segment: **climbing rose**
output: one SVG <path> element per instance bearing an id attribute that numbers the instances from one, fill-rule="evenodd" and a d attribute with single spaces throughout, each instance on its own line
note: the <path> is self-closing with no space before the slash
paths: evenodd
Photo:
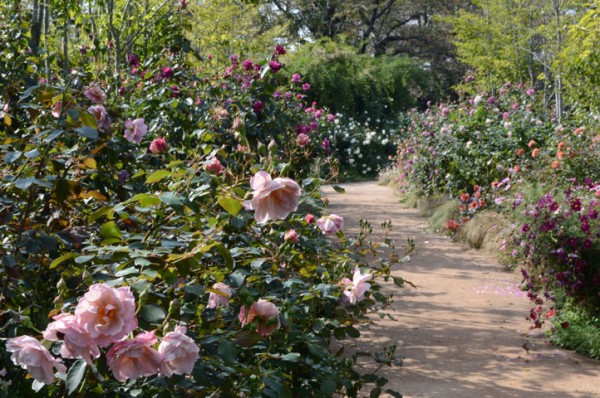
<path id="1" fill-rule="evenodd" d="M 322 217 L 317 221 L 317 225 L 322 231 L 326 235 L 336 234 L 335 233 L 344 227 L 344 218 L 336 214 L 332 214 L 328 216 Z"/>
<path id="2" fill-rule="evenodd" d="M 297 73 L 294 73 L 291 78 L 291 82 L 298 83 L 302 82 L 301 81 L 301 75 Z"/>
<path id="3" fill-rule="evenodd" d="M 216 157 L 211 160 L 207 163 L 206 164 L 206 169 L 209 173 L 217 175 L 221 173 L 224 169 L 224 167 Z"/>
<path id="4" fill-rule="evenodd" d="M 284 240 L 289 241 L 296 243 L 300 242 L 299 241 L 299 236 L 297 232 L 293 229 L 290 229 L 290 230 L 286 232 L 284 236 Z"/>
<path id="5" fill-rule="evenodd" d="M 100 104 L 106 100 L 106 95 L 102 89 L 98 84 L 94 83 L 93 83 L 85 89 L 83 93 L 85 97 L 86 97 L 96 104 Z"/>
<path id="6" fill-rule="evenodd" d="M 283 65 L 279 62 L 274 60 L 269 62 L 269 66 L 270 70 L 274 73 L 276 73 L 281 69 Z"/>
<path id="7" fill-rule="evenodd" d="M 199 349 L 192 338 L 186 335 L 186 327 L 178 326 L 174 332 L 167 333 L 163 338 L 159 346 L 158 351 L 161 356 L 162 360 L 160 367 L 160 373 L 164 376 L 169 377 L 175 374 L 191 374 L 195 363 L 199 357 Z"/>
<path id="8" fill-rule="evenodd" d="M 532 157 L 535 158 L 538 156 L 540 151 L 539 148 L 535 148 L 532 152 Z"/>
<path id="9" fill-rule="evenodd" d="M 219 291 L 224 294 L 213 293 L 215 292 L 210 292 L 208 302 L 207 308 L 228 307 L 229 303 L 229 299 L 232 294 L 232 292 L 229 286 L 221 282 L 213 284 L 212 288 Z"/>
<path id="10" fill-rule="evenodd" d="M 314 215 L 310 214 L 308 214 L 305 216 L 305 220 L 307 224 L 311 224 L 315 222 L 315 218 Z"/>
<path id="11" fill-rule="evenodd" d="M 302 86 L 302 90 L 304 91 L 308 91 L 311 87 L 309 83 L 304 83 Z"/>
<path id="12" fill-rule="evenodd" d="M 253 108 L 253 109 L 255 113 L 262 113 L 264 109 L 264 106 L 262 101 L 258 100 L 252 104 Z"/>
<path id="13" fill-rule="evenodd" d="M 144 118 L 139 118 L 134 120 L 128 119 L 125 123 L 126 130 L 124 134 L 126 139 L 130 142 L 140 143 L 145 135 L 147 134 L 147 127 L 144 122 Z"/>
<path id="14" fill-rule="evenodd" d="M 242 306 L 238 315 L 238 318 L 242 326 L 252 322 L 254 319 L 259 318 L 260 322 L 256 330 L 261 336 L 266 336 L 273 332 L 273 331 L 281 326 L 278 318 L 279 310 L 274 304 L 263 299 L 259 299 L 257 302 L 253 303 L 249 310 L 244 306 Z"/>
<path id="15" fill-rule="evenodd" d="M 282 46 L 278 44 L 274 46 L 276 47 L 275 48 L 274 55 L 284 55 L 287 53 L 286 49 Z"/>
<path id="16" fill-rule="evenodd" d="M 77 322 L 77 318 L 71 314 L 61 314 L 53 317 L 54 321 L 49 324 L 43 334 L 44 339 L 54 341 L 63 340 L 60 353 L 63 358 L 73 359 L 82 358 L 90 365 L 92 365 L 92 358 L 98 358 L 100 354 L 99 348 L 94 342 L 91 337 Z"/>
<path id="17" fill-rule="evenodd" d="M 98 130 L 102 131 L 107 132 L 109 131 L 111 126 L 111 122 L 107 112 L 105 108 L 101 105 L 96 105 L 88 107 L 88 112 L 94 116 L 96 120 L 97 124 Z"/>
<path id="18" fill-rule="evenodd" d="M 306 134 L 302 133 L 297 136 L 297 143 L 300 147 L 304 147 L 310 143 L 311 141 L 310 137 Z"/>
<path id="19" fill-rule="evenodd" d="M 356 268 L 353 276 L 353 280 L 350 280 L 347 278 L 342 279 L 341 283 L 344 287 L 342 299 L 345 302 L 347 302 L 353 305 L 363 300 L 364 298 L 364 293 L 369 290 L 370 286 L 367 281 L 372 279 L 373 275 L 371 274 L 362 274 L 358 268 Z"/>
<path id="20" fill-rule="evenodd" d="M 158 373 L 161 366 L 161 355 L 152 347 L 157 341 L 153 331 L 138 334 L 134 339 L 116 342 L 106 354 L 107 364 L 112 371 L 115 378 L 122 382 L 142 376 L 150 376 Z"/>
<path id="21" fill-rule="evenodd" d="M 250 184 L 253 191 L 253 199 L 250 201 L 244 201 L 244 207 L 248 210 L 254 210 L 256 223 L 263 224 L 269 220 L 278 219 L 284 219 L 291 212 L 297 209 L 301 192 L 300 186 L 292 179 L 279 177 L 274 179 L 265 171 L 259 171 L 250 180 Z"/>
<path id="22" fill-rule="evenodd" d="M 61 363 L 59 359 L 54 358 L 46 348 L 35 338 L 28 336 L 21 336 L 7 340 L 6 345 L 6 351 L 11 352 L 11 359 L 15 365 L 20 366 L 28 371 L 34 379 L 47 385 L 52 383 L 54 379 L 54 375 L 53 368 L 56 368 L 59 372 L 66 373 L 67 371 L 66 367 Z"/>
<path id="23" fill-rule="evenodd" d="M 135 313 L 135 299 L 129 287 L 112 288 L 105 284 L 94 284 L 79 302 L 75 310 L 78 325 L 91 337 L 94 344 L 104 347 L 110 344 L 121 340 L 137 327 L 137 319 Z"/>
<path id="24" fill-rule="evenodd" d="M 167 144 L 165 138 L 161 137 L 160 137 L 153 140 L 149 147 L 150 152 L 157 154 L 164 152 L 168 149 Z"/>

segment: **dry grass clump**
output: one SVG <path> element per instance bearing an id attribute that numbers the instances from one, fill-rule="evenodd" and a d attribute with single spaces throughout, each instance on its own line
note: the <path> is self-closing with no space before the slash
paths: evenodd
<path id="1" fill-rule="evenodd" d="M 470 220 L 467 223 L 463 224 L 457 234 L 457 239 L 466 243 L 473 248 L 480 249 L 497 254 L 503 238 L 503 234 L 510 226 L 509 220 L 504 216 L 494 211 L 483 211 L 478 213 Z"/>
<path id="2" fill-rule="evenodd" d="M 456 200 L 441 198 L 439 200 L 433 201 L 427 204 L 423 204 L 422 214 L 427 215 L 427 213 L 431 213 L 429 221 L 429 225 L 432 230 L 439 233 L 445 231 L 444 226 L 447 221 L 451 219 L 457 219 L 459 215 L 458 206 Z"/>

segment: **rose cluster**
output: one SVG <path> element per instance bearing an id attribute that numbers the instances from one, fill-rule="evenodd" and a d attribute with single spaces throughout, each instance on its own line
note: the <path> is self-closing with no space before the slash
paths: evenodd
<path id="1" fill-rule="evenodd" d="M 74 314 L 64 313 L 53 317 L 54 321 L 49 324 L 43 334 L 44 339 L 51 341 L 63 340 L 59 355 L 66 359 L 74 359 L 81 358 L 90 365 L 100 356 L 100 348 L 111 346 L 106 355 L 108 365 L 116 379 L 120 381 L 158 374 L 168 377 L 174 374 L 188 374 L 192 372 L 195 363 L 199 356 L 199 348 L 190 337 L 185 334 L 186 327 L 178 327 L 164 336 L 156 350 L 157 339 L 153 332 L 143 332 L 130 339 L 125 338 L 137 328 L 136 306 L 134 297 L 129 287 L 114 288 L 102 283 L 91 285 L 88 291 L 79 301 Z M 7 351 L 12 353 L 11 358 L 14 364 L 28 370 L 36 381 L 50 385 L 54 380 L 53 367 L 65 374 L 66 369 L 61 360 L 52 356 L 48 350 L 35 338 L 28 336 L 21 336 L 7 340 Z"/>

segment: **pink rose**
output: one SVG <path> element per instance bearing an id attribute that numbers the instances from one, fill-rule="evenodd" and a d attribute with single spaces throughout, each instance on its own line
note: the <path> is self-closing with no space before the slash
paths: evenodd
<path id="1" fill-rule="evenodd" d="M 160 368 L 160 373 L 164 376 L 169 377 L 175 374 L 190 374 L 194 367 L 195 363 L 199 357 L 199 349 L 193 339 L 186 335 L 186 328 L 181 326 L 176 328 L 174 332 L 167 333 L 163 338 L 159 346 L 158 351 L 160 353 L 162 360 Z"/>
<path id="2" fill-rule="evenodd" d="M 106 99 L 106 95 L 100 86 L 96 83 L 93 83 L 85 89 L 83 93 L 85 97 L 86 97 L 96 104 L 100 104 L 104 102 Z"/>
<path id="3" fill-rule="evenodd" d="M 301 75 L 297 73 L 294 73 L 292 76 L 291 81 L 295 83 L 300 83 L 302 78 L 301 79 Z"/>
<path id="4" fill-rule="evenodd" d="M 224 171 L 224 167 L 216 157 L 211 160 L 207 163 L 206 164 L 206 169 L 209 173 L 217 175 Z"/>
<path id="5" fill-rule="evenodd" d="M 278 318 L 279 310 L 274 304 L 263 299 L 259 299 L 257 302 L 253 303 L 249 310 L 244 306 L 242 306 L 238 315 L 238 318 L 242 326 L 252 322 L 258 318 L 259 322 L 256 331 L 262 336 L 266 336 L 268 335 L 281 326 Z"/>
<path id="6" fill-rule="evenodd" d="M 279 178 L 271 179 L 271 177 L 266 171 L 259 171 L 250 180 L 250 184 L 253 191 L 253 199 L 250 201 L 245 201 L 244 205 L 247 210 L 255 210 L 255 220 L 260 224 L 265 224 L 268 220 L 279 219 L 284 219 L 291 212 L 297 209 L 301 192 L 300 186 L 294 181 L 288 178 Z"/>
<path id="7" fill-rule="evenodd" d="M 328 216 L 322 217 L 317 221 L 317 225 L 322 231 L 326 235 L 335 234 L 338 230 L 343 229 L 344 225 L 344 218 L 335 214 L 332 214 Z"/>
<path id="8" fill-rule="evenodd" d="M 159 154 L 163 152 L 167 151 L 168 147 L 165 138 L 161 137 L 154 139 L 151 143 L 149 147 L 150 152 L 154 153 L 155 154 Z"/>
<path id="9" fill-rule="evenodd" d="M 353 305 L 363 300 L 364 298 L 364 293 L 369 290 L 370 284 L 366 282 L 374 277 L 372 274 L 362 274 L 358 268 L 356 268 L 353 277 L 352 281 L 347 278 L 342 279 L 341 283 L 344 287 L 342 301 Z"/>
<path id="10" fill-rule="evenodd" d="M 305 216 L 305 220 L 307 224 L 311 224 L 315 222 L 315 218 L 314 215 L 310 214 L 308 214 Z"/>
<path id="11" fill-rule="evenodd" d="M 291 229 L 285 233 L 284 238 L 286 241 L 290 241 L 296 243 L 300 242 L 299 241 L 299 236 L 297 232 L 293 229 Z"/>
<path id="12" fill-rule="evenodd" d="M 59 100 L 52 105 L 51 109 L 51 113 L 55 118 L 59 118 L 62 112 L 63 103 L 62 100 Z"/>
<path id="13" fill-rule="evenodd" d="M 66 367 L 61 363 L 59 359 L 54 358 L 46 348 L 35 338 L 28 336 L 21 336 L 7 340 L 6 345 L 6 350 L 12 353 L 11 359 L 15 365 L 20 366 L 28 371 L 34 379 L 47 385 L 51 384 L 54 380 L 54 374 L 53 367 L 62 373 L 67 373 Z"/>
<path id="14" fill-rule="evenodd" d="M 218 282 L 213 285 L 211 289 L 217 290 L 222 293 L 210 292 L 208 302 L 207 308 L 211 308 L 226 307 L 229 305 L 229 299 L 232 294 L 230 287 L 224 283 Z"/>
<path id="15" fill-rule="evenodd" d="M 62 357 L 71 359 L 82 358 L 90 365 L 92 365 L 92 358 L 98 358 L 100 354 L 99 348 L 93 341 L 90 335 L 77 323 L 77 319 L 74 315 L 68 314 L 60 314 L 53 318 L 55 321 L 49 324 L 43 334 L 44 339 L 54 341 L 63 340 L 63 342 L 60 353 Z"/>
<path id="16" fill-rule="evenodd" d="M 94 284 L 79 302 L 76 308 L 75 313 L 77 321 L 81 328 L 91 336 L 93 342 L 98 345 L 104 347 L 110 344 L 121 340 L 137 327 L 137 319 L 135 313 L 135 299 L 129 287 L 113 288 L 105 284 Z"/>
<path id="17" fill-rule="evenodd" d="M 135 379 L 142 376 L 151 376 L 159 373 L 161 366 L 161 354 L 152 347 L 157 341 L 154 332 L 145 332 L 137 335 L 134 339 L 121 341 L 114 344 L 106 354 L 107 364 L 112 371 L 115 378 L 123 383 L 128 379 Z"/>
<path id="18" fill-rule="evenodd" d="M 109 131 L 111 126 L 111 122 L 107 112 L 105 108 L 101 105 L 96 105 L 88 107 L 88 112 L 94 116 L 97 122 L 97 129 L 105 132 Z"/>
<path id="19" fill-rule="evenodd" d="M 303 147 L 309 144 L 311 141 L 310 137 L 306 134 L 302 133 L 297 136 L 297 144 L 301 147 Z"/>
<path id="20" fill-rule="evenodd" d="M 128 119 L 125 123 L 126 130 L 124 134 L 126 139 L 130 142 L 140 143 L 145 135 L 147 134 L 147 127 L 144 122 L 144 118 L 139 118 L 134 120 Z"/>

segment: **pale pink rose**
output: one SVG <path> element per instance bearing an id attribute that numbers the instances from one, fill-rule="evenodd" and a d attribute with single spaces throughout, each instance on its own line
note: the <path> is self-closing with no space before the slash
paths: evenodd
<path id="1" fill-rule="evenodd" d="M 154 153 L 155 154 L 159 154 L 163 152 L 167 151 L 168 146 L 167 145 L 165 138 L 161 137 L 154 139 L 151 143 L 149 147 L 150 152 Z"/>
<path id="2" fill-rule="evenodd" d="M 144 118 L 139 118 L 134 120 L 128 119 L 125 123 L 125 127 L 126 127 L 124 135 L 129 142 L 133 142 L 140 143 L 145 135 L 147 134 L 147 127 L 144 122 Z"/>
<path id="3" fill-rule="evenodd" d="M 106 95 L 102 89 L 98 84 L 94 83 L 93 83 L 85 89 L 83 93 L 85 97 L 86 97 L 96 104 L 100 104 L 104 102 L 106 99 Z"/>
<path id="4" fill-rule="evenodd" d="M 94 116 L 97 122 L 98 129 L 105 132 L 109 132 L 111 125 L 111 121 L 105 108 L 101 105 L 95 105 L 88 108 L 88 112 Z"/>
<path id="5" fill-rule="evenodd" d="M 301 133 L 297 135 L 297 144 L 301 147 L 303 147 L 309 144 L 311 141 L 310 137 L 307 134 Z"/>
<path id="6" fill-rule="evenodd" d="M 286 241 L 290 241 L 296 243 L 300 242 L 299 241 L 299 236 L 297 232 L 293 229 L 291 229 L 285 233 L 284 238 Z"/>
<path id="7" fill-rule="evenodd" d="M 52 341 L 64 340 L 63 342 L 60 353 L 63 358 L 73 359 L 82 358 L 90 365 L 92 365 L 92 358 L 98 358 L 100 354 L 99 348 L 93 341 L 90 335 L 77 323 L 77 319 L 74 315 L 68 314 L 60 314 L 53 318 L 55 321 L 49 324 L 43 334 L 44 339 Z"/>
<path id="8" fill-rule="evenodd" d="M 60 100 L 58 101 L 52 105 L 51 109 L 51 113 L 55 118 L 59 118 L 62 112 L 63 103 L 62 100 Z"/>
<path id="9" fill-rule="evenodd" d="M 160 373 L 164 376 L 169 377 L 175 374 L 190 374 L 194 367 L 195 363 L 199 357 L 199 349 L 193 339 L 186 335 L 186 328 L 181 326 L 176 328 L 174 332 L 167 333 L 163 338 L 159 346 L 158 351 L 160 353 L 162 360 L 160 368 Z"/>
<path id="10" fill-rule="evenodd" d="M 94 284 L 79 302 L 76 308 L 75 313 L 77 321 L 81 328 L 91 336 L 93 342 L 102 347 L 121 340 L 137 327 L 137 319 L 135 313 L 136 306 L 134 297 L 129 287 L 112 288 L 105 284 Z"/>
<path id="11" fill-rule="evenodd" d="M 356 268 L 353 277 L 352 281 L 347 278 L 342 279 L 341 283 L 344 287 L 342 299 L 343 302 L 347 302 L 353 305 L 363 300 L 365 292 L 369 290 L 370 286 L 367 282 L 373 278 L 373 275 L 368 273 L 363 275 L 360 270 L 361 269 Z"/>
<path id="12" fill-rule="evenodd" d="M 47 385 L 52 384 L 55 378 L 53 368 L 55 368 L 62 373 L 67 373 L 66 367 L 61 363 L 59 359 L 54 358 L 46 348 L 35 338 L 28 336 L 21 336 L 7 340 L 6 345 L 6 351 L 11 352 L 11 359 L 15 365 L 20 366 L 28 371 L 34 379 Z"/>
<path id="13" fill-rule="evenodd" d="M 206 164 L 206 169 L 209 173 L 217 175 L 221 173 L 224 169 L 224 167 L 216 157 L 211 160 L 207 163 Z"/>
<path id="14" fill-rule="evenodd" d="M 268 335 L 280 327 L 279 317 L 279 309 L 274 304 L 263 299 L 259 299 L 257 302 L 253 303 L 249 310 L 242 306 L 238 315 L 238 318 L 242 326 L 252 322 L 257 318 L 260 320 L 256 330 L 261 336 L 266 336 Z"/>
<path id="15" fill-rule="evenodd" d="M 135 379 L 142 376 L 151 376 L 159 373 L 161 365 L 161 354 L 152 347 L 157 341 L 154 332 L 145 332 L 137 335 L 134 339 L 121 341 L 114 344 L 106 354 L 107 364 L 112 371 L 115 378 L 123 383 L 128 379 Z"/>
<path id="16" fill-rule="evenodd" d="M 271 179 L 271 177 L 266 171 L 259 171 L 250 180 L 250 184 L 253 191 L 253 199 L 250 201 L 245 201 L 244 205 L 247 210 L 255 210 L 255 220 L 260 224 L 265 224 L 268 220 L 279 219 L 284 219 L 291 212 L 297 209 L 301 192 L 300 186 L 294 180 L 287 178 L 279 178 Z"/>
<path id="17" fill-rule="evenodd" d="M 221 282 L 213 284 L 212 289 L 217 290 L 222 294 L 211 292 L 210 291 L 207 308 L 228 307 L 229 303 L 229 299 L 232 294 L 232 292 L 229 286 Z"/>
<path id="18" fill-rule="evenodd" d="M 338 230 L 343 229 L 344 225 L 344 218 L 335 214 L 330 214 L 332 215 L 322 217 L 317 221 L 317 225 L 322 231 L 326 235 L 336 234 Z"/>

